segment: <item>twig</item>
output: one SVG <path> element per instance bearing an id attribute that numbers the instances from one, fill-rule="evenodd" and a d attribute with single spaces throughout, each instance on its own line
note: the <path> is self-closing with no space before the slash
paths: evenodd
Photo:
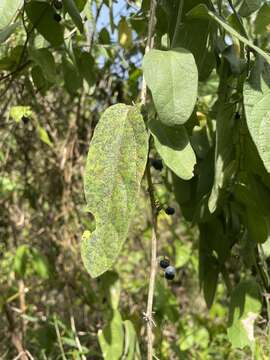
<path id="1" fill-rule="evenodd" d="M 148 184 L 148 188 L 151 205 L 151 216 L 152 228 L 151 251 L 151 263 L 149 284 L 148 293 L 147 310 L 145 314 L 145 319 L 147 323 L 147 359 L 152 360 L 153 356 L 153 338 L 152 329 L 155 325 L 154 321 L 152 317 L 153 301 L 154 297 L 155 281 L 157 261 L 157 209 L 155 204 L 155 200 L 153 192 L 153 186 L 151 174 L 150 169 L 150 163 L 148 162 L 146 170 L 147 180 Z"/>
<path id="2" fill-rule="evenodd" d="M 61 355 L 63 360 L 67 360 L 67 358 L 66 358 L 62 342 L 61 336 L 58 325 L 57 320 L 55 315 L 54 318 L 54 324 L 57 337 L 58 343 L 60 349 Z"/>
<path id="3" fill-rule="evenodd" d="M 147 360 L 152 360 L 154 355 L 153 354 L 153 337 L 152 330 L 154 323 L 152 316 L 153 308 L 153 304 L 155 284 L 156 269 L 157 263 L 157 210 L 155 205 L 155 201 L 153 191 L 153 186 L 150 169 L 150 164 L 148 160 L 146 171 L 151 207 L 152 236 L 151 243 L 151 263 L 149 285 L 148 291 L 147 310 L 144 314 L 144 319 L 146 320 L 147 328 Z M 154 37 L 153 37 L 156 20 L 155 16 L 156 10 L 156 0 L 151 0 L 150 7 L 150 11 L 149 18 L 147 39 L 145 51 L 145 54 L 153 47 L 154 43 Z M 147 87 L 146 82 L 144 76 L 143 78 L 141 94 L 141 105 L 144 106 L 146 105 L 147 97 Z"/>

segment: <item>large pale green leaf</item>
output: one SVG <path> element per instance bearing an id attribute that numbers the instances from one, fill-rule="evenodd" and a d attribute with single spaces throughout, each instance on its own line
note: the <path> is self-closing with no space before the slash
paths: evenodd
<path id="1" fill-rule="evenodd" d="M 5 27 L 8 26 L 13 19 L 17 11 L 19 10 L 23 3 L 23 0 L 0 0 L 0 29 L 3 30 L 4 30 Z"/>
<path id="2" fill-rule="evenodd" d="M 62 0 L 64 7 L 70 16 L 74 23 L 81 33 L 83 33 L 83 23 L 78 9 L 76 5 L 73 0 Z"/>
<path id="3" fill-rule="evenodd" d="M 62 44 L 64 40 L 63 33 L 63 29 L 61 25 L 54 19 L 55 11 L 53 7 L 46 2 L 36 1 L 32 1 L 25 5 L 25 10 L 28 17 L 32 24 L 43 37 L 54 46 L 58 46 Z"/>
<path id="4" fill-rule="evenodd" d="M 89 273 L 94 277 L 98 276 L 110 268 L 115 261 L 127 236 L 130 223 L 132 219 L 140 186 L 146 163 L 148 151 L 148 138 L 143 119 L 137 107 L 118 104 L 108 108 L 102 116 L 97 126 L 91 143 L 86 166 L 84 181 L 85 193 L 88 210 L 94 215 L 96 222 L 96 229 L 92 234 L 88 231 L 83 235 L 82 252 L 82 258 L 85 266 Z"/>
<path id="5" fill-rule="evenodd" d="M 250 15 L 254 12 L 259 9 L 263 2 L 263 0 L 244 0 L 242 3 L 240 8 L 239 11 L 240 16 L 245 17 L 249 16 Z"/>
<path id="6" fill-rule="evenodd" d="M 191 179 L 194 175 L 193 170 L 196 163 L 196 157 L 194 152 L 190 144 L 189 138 L 186 129 L 182 126 L 174 127 L 174 128 L 163 125 L 160 121 L 154 120 L 149 121 L 149 127 L 152 134 L 154 138 L 156 148 L 165 163 L 176 175 L 185 180 Z"/>
<path id="7" fill-rule="evenodd" d="M 121 315 L 118 310 L 113 310 L 113 316 L 108 325 L 106 325 L 104 329 L 98 331 L 98 338 L 99 344 L 101 348 L 104 360 L 118 360 L 120 359 L 124 349 L 124 332 Z"/>
<path id="8" fill-rule="evenodd" d="M 260 57 L 258 57 L 252 70 L 249 79 L 245 82 L 244 89 L 244 104 L 248 128 L 255 145 L 267 171 L 270 172 L 270 144 L 269 140 L 270 132 L 270 66 Z"/>
<path id="9" fill-rule="evenodd" d="M 237 285 L 232 294 L 231 299 L 229 311 L 229 317 L 228 336 L 233 348 L 243 348 L 246 346 L 250 346 L 251 349 L 254 349 L 255 344 L 254 331 L 254 322 L 259 314 L 261 309 L 261 299 L 260 290 L 258 285 L 254 279 L 250 279 L 241 282 Z"/>
<path id="10" fill-rule="evenodd" d="M 155 106 L 161 122 L 168 126 L 172 126 L 184 124 L 188 120 L 192 113 L 197 99 L 198 77 L 198 72 L 193 55 L 189 51 L 182 48 L 177 48 L 169 51 L 152 50 L 145 55 L 143 62 L 143 70 L 147 85 L 150 89 L 152 94 Z"/>
<path id="11" fill-rule="evenodd" d="M 229 25 L 220 17 L 215 13 L 209 10 L 204 4 L 200 4 L 191 10 L 187 15 L 191 18 L 210 18 L 216 22 L 223 27 L 225 31 L 226 31 L 243 43 L 247 45 L 253 49 L 259 54 L 262 56 L 270 63 L 270 55 L 255 45 L 250 41 L 248 39 L 241 35 L 234 29 Z"/>

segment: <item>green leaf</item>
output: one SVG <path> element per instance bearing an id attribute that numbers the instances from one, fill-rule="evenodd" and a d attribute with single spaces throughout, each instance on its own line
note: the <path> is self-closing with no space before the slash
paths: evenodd
<path id="1" fill-rule="evenodd" d="M 25 5 L 25 9 L 26 13 L 34 28 L 36 28 L 39 33 L 49 42 L 54 46 L 58 46 L 62 44 L 64 40 L 63 33 L 63 29 L 61 25 L 54 19 L 55 12 L 53 7 L 48 4 L 49 3 L 38 1 L 32 1 Z"/>
<path id="2" fill-rule="evenodd" d="M 235 108 L 234 104 L 227 103 L 229 104 L 221 104 L 218 112 L 216 124 L 216 140 L 215 163 L 215 169 L 214 182 L 212 190 L 210 195 L 208 204 L 210 212 L 212 213 L 216 210 L 220 196 L 220 191 L 224 188 L 226 183 L 230 180 L 234 172 L 236 165 L 233 154 L 234 148 L 232 145 L 232 142 L 234 130 L 234 118 Z"/>
<path id="3" fill-rule="evenodd" d="M 83 24 L 80 14 L 76 5 L 73 0 L 62 0 L 64 8 L 68 13 L 76 26 L 81 33 L 84 31 Z"/>
<path id="4" fill-rule="evenodd" d="M 179 241 L 175 244 L 175 261 L 174 266 L 177 268 L 182 267 L 190 260 L 191 254 L 191 250 L 190 246 Z"/>
<path id="5" fill-rule="evenodd" d="M 261 212 L 255 211 L 251 208 L 248 208 L 246 213 L 247 217 L 246 216 L 247 222 L 247 227 L 249 234 L 253 241 L 259 243 L 263 243 L 270 239 L 270 225 L 268 217 L 264 216 L 263 216 Z"/>
<path id="6" fill-rule="evenodd" d="M 54 83 L 57 79 L 56 65 L 55 62 L 54 58 L 52 54 L 48 49 L 44 48 L 40 49 L 31 49 L 30 55 L 29 56 L 41 69 L 44 75 L 45 79 L 47 78 L 50 82 Z"/>
<path id="7" fill-rule="evenodd" d="M 156 120 L 151 120 L 149 123 L 149 127 L 152 134 L 154 138 L 156 148 L 163 160 L 166 165 L 178 176 L 182 179 L 186 180 L 190 179 L 194 176 L 193 171 L 194 167 L 196 163 L 196 157 L 194 152 L 190 144 L 189 138 L 186 130 L 184 126 L 180 126 L 173 128 L 164 125 L 160 122 Z"/>
<path id="8" fill-rule="evenodd" d="M 259 9 L 262 4 L 262 0 L 244 0 L 242 3 L 240 8 L 239 11 L 238 10 L 240 16 L 245 17 L 249 16 L 250 15 L 254 12 Z"/>
<path id="9" fill-rule="evenodd" d="M 269 122 L 270 114 L 270 65 L 265 62 L 261 57 L 258 57 L 252 70 L 249 78 L 244 85 L 244 105 L 248 128 L 255 145 L 267 171 L 270 172 L 270 144 L 269 140 L 270 132 Z"/>
<path id="10" fill-rule="evenodd" d="M 260 289 L 257 283 L 254 279 L 250 279 L 241 282 L 237 285 L 232 294 L 230 303 L 229 314 L 228 336 L 233 348 L 243 348 L 248 345 L 253 351 L 255 345 L 254 330 L 254 322 L 259 314 L 261 309 L 261 300 Z"/>
<path id="11" fill-rule="evenodd" d="M 119 23 L 118 26 L 118 40 L 119 44 L 123 46 L 124 48 L 129 49 L 132 45 L 132 30 L 125 18 L 122 18 Z"/>
<path id="12" fill-rule="evenodd" d="M 9 25 L 1 30 L 0 33 L 0 44 L 1 44 L 7 40 L 14 32 L 17 27 L 18 27 L 19 23 L 18 22 L 10 25 Z"/>
<path id="13" fill-rule="evenodd" d="M 76 95 L 76 94 L 78 90 L 83 84 L 82 79 L 77 69 L 71 61 L 65 56 L 63 56 L 62 59 L 63 71 L 65 86 L 68 91 L 71 95 Z"/>
<path id="14" fill-rule="evenodd" d="M 27 266 L 27 262 L 29 257 L 29 247 L 26 245 L 21 245 L 16 249 L 16 253 L 14 259 L 14 270 L 19 276 L 23 277 L 25 274 Z"/>
<path id="15" fill-rule="evenodd" d="M 184 124 L 188 120 L 192 113 L 197 99 L 198 77 L 198 73 L 195 61 L 193 55 L 188 51 L 182 48 L 179 48 L 168 51 L 154 50 L 149 51 L 144 57 L 143 64 L 143 70 L 146 82 L 151 91 L 157 112 L 162 123 L 168 126 L 172 126 Z"/>
<path id="16" fill-rule="evenodd" d="M 51 141 L 47 132 L 44 127 L 39 126 L 37 127 L 38 135 L 41 141 L 48 145 L 48 146 L 53 147 L 53 143 Z"/>
<path id="17" fill-rule="evenodd" d="M 270 55 L 258 47 L 253 44 L 253 43 L 243 36 L 241 35 L 221 18 L 215 13 L 209 10 L 204 4 L 200 4 L 191 10 L 187 15 L 191 18 L 210 18 L 216 22 L 223 27 L 225 31 L 226 31 L 243 43 L 247 45 L 251 48 L 253 49 L 265 59 L 269 64 L 270 62 Z"/>
<path id="18" fill-rule="evenodd" d="M 254 24 L 255 26 L 255 33 L 261 35 L 268 34 L 270 31 L 270 4 L 265 3 L 261 8 L 257 14 Z"/>
<path id="19" fill-rule="evenodd" d="M 84 179 L 84 186 L 88 210 L 94 215 L 96 222 L 96 229 L 92 234 L 88 231 L 83 235 L 82 250 L 82 258 L 85 266 L 92 277 L 97 277 L 110 268 L 115 261 L 127 236 L 130 223 L 132 219 L 140 186 L 146 163 L 148 151 L 148 138 L 143 119 L 137 107 L 118 104 L 107 109 L 102 116 L 95 130 L 88 155 Z"/>
<path id="20" fill-rule="evenodd" d="M 98 331 L 98 338 L 99 344 L 101 348 L 104 360 L 119 360 L 123 352 L 124 346 L 124 332 L 121 315 L 118 310 L 113 310 L 113 315 L 110 324 L 106 325 L 104 329 Z"/>
<path id="21" fill-rule="evenodd" d="M 125 334 L 125 348 L 123 356 L 123 359 L 128 360 L 137 360 L 141 359 L 139 344 L 137 337 L 136 331 L 133 324 L 130 320 L 125 320 L 123 324 L 124 324 Z"/>
<path id="22" fill-rule="evenodd" d="M 49 265 L 46 257 L 37 250 L 32 248 L 31 250 L 32 260 L 32 265 L 35 272 L 35 273 L 43 279 L 48 279 L 50 274 L 49 273 Z"/>
<path id="23" fill-rule="evenodd" d="M 75 50 L 74 48 L 74 53 L 78 70 L 81 75 L 87 82 L 89 86 L 93 86 L 96 82 L 96 78 L 97 70 L 95 66 L 95 61 L 91 54 L 87 52 L 83 52 L 79 50 L 81 49 L 76 48 Z"/>
<path id="24" fill-rule="evenodd" d="M 23 4 L 23 0 L 11 0 L 13 1 L 7 0 L 1 0 L 0 3 L 0 15 L 1 13 L 0 20 L 0 28 L 1 30 L 5 30 L 4 28 L 10 24 L 14 17 L 16 13 L 21 7 Z"/>
<path id="25" fill-rule="evenodd" d="M 27 117 L 31 117 L 32 113 L 31 107 L 29 106 L 13 106 L 10 110 L 9 114 L 11 118 L 17 122 L 20 122 L 23 116 Z"/>

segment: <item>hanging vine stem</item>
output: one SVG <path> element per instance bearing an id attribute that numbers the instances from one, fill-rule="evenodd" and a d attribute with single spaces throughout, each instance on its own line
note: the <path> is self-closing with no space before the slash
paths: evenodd
<path id="1" fill-rule="evenodd" d="M 144 312 L 144 319 L 146 320 L 147 330 L 147 360 L 152 360 L 154 356 L 153 351 L 153 335 L 152 331 L 153 329 L 154 321 L 152 317 L 153 310 L 153 306 L 155 283 L 156 272 L 157 262 L 157 213 L 158 213 L 155 202 L 154 195 L 153 185 L 150 168 L 150 164 L 148 160 L 146 171 L 151 208 L 152 235 L 151 242 L 151 262 L 149 283 L 147 305 L 147 309 L 145 314 Z M 156 20 L 155 14 L 157 5 L 156 0 L 151 0 L 149 18 L 147 39 L 145 51 L 145 55 L 154 45 L 154 32 Z M 141 104 L 143 108 L 146 104 L 147 98 L 147 87 L 146 82 L 143 76 L 141 95 Z"/>

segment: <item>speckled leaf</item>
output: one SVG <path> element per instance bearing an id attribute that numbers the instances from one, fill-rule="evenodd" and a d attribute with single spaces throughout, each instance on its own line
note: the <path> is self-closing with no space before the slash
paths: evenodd
<path id="1" fill-rule="evenodd" d="M 85 232 L 82 244 L 82 258 L 85 266 L 92 277 L 98 277 L 112 266 L 116 259 L 127 236 L 130 223 L 132 219 L 140 184 L 145 168 L 148 151 L 148 137 L 142 116 L 136 106 L 129 106 L 122 104 L 117 104 L 107 109 L 102 116 L 96 128 L 90 147 L 85 171 L 84 186 L 88 210 L 94 215 L 96 222 L 96 228 L 93 233 Z"/>
<path id="2" fill-rule="evenodd" d="M 149 121 L 149 127 L 152 134 L 154 138 L 156 148 L 163 160 L 166 165 L 178 176 L 182 179 L 187 180 L 191 179 L 194 175 L 193 170 L 196 163 L 196 157 L 194 152 L 191 146 L 187 132 L 184 126 L 180 126 L 172 128 L 164 125 L 160 122 L 156 120 Z"/>
<path id="3" fill-rule="evenodd" d="M 150 89 L 152 94 L 154 103 L 161 122 L 168 126 L 172 126 L 184 124 L 190 117 L 193 111 L 197 99 L 198 77 L 198 72 L 194 57 L 191 52 L 183 48 L 176 48 L 169 51 L 153 50 L 149 51 L 144 57 L 143 64 L 143 70 L 147 85 Z"/>
<path id="4" fill-rule="evenodd" d="M 240 282 L 236 287 L 232 293 L 229 311 L 229 317 L 228 336 L 233 348 L 243 348 L 248 345 L 253 351 L 255 345 L 254 330 L 254 322 L 259 314 L 261 309 L 261 300 L 260 289 L 257 282 L 253 279 Z"/>
<path id="5" fill-rule="evenodd" d="M 255 145 L 267 171 L 270 172 L 270 142 L 269 144 L 270 129 L 270 65 L 265 62 L 261 57 L 258 57 L 253 68 L 249 79 L 244 86 L 244 104 L 248 128 Z"/>

